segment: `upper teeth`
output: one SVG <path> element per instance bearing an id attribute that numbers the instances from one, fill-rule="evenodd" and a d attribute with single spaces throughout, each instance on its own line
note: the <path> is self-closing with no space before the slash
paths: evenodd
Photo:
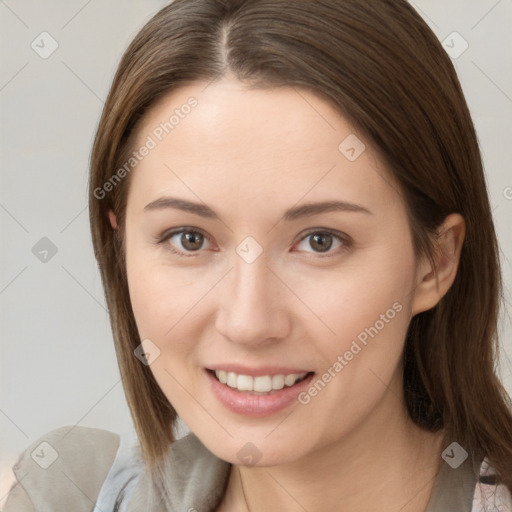
<path id="1" fill-rule="evenodd" d="M 215 374 L 220 382 L 241 391 L 268 392 L 272 390 L 279 390 L 286 386 L 292 386 L 299 380 L 306 376 L 308 372 L 297 374 L 282 375 L 282 374 L 270 376 L 271 375 L 259 376 L 255 377 L 237 374 L 233 372 L 228 372 L 220 370 L 215 370 Z"/>

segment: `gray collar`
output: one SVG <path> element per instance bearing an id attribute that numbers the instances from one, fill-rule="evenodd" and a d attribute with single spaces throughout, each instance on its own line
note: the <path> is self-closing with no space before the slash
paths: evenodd
<path id="1" fill-rule="evenodd" d="M 472 463 L 469 457 L 459 466 L 453 469 L 445 460 L 441 460 L 441 466 L 434 485 L 429 503 L 425 512 L 468 512 L 472 510 L 473 499 L 480 469 L 480 463 Z"/>
<path id="2" fill-rule="evenodd" d="M 191 433 L 171 444 L 166 459 L 166 479 L 167 485 L 165 490 L 154 489 L 146 472 L 142 472 L 138 483 L 130 499 L 126 512 L 138 512 L 142 510 L 150 512 L 192 511 L 197 512 L 209 512 L 214 511 L 220 502 L 224 494 L 231 466 L 232 465 L 218 458 L 207 449 L 194 434 Z M 153 503 L 149 501 L 152 491 L 159 495 L 159 503 Z M 166 493 L 167 498 L 163 499 Z"/>

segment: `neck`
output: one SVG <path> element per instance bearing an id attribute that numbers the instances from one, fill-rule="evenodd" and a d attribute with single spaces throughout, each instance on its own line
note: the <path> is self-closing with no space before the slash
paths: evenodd
<path id="1" fill-rule="evenodd" d="M 438 471 L 443 439 L 442 432 L 434 434 L 421 429 L 410 420 L 403 404 L 393 393 L 387 393 L 379 408 L 386 414 L 376 411 L 349 434 L 342 439 L 325 446 L 306 457 L 288 464 L 270 467 L 232 467 L 225 497 L 218 511 L 257 512 L 269 510 L 280 510 L 288 512 L 339 511 L 341 503 L 345 512 L 373 512 L 378 504 L 378 509 L 383 512 L 422 512 L 426 509 Z"/>

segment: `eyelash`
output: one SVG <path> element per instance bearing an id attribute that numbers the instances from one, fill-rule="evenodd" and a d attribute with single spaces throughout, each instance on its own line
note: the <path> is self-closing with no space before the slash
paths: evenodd
<path id="1" fill-rule="evenodd" d="M 317 234 L 331 236 L 337 239 L 342 243 L 341 247 L 338 247 L 338 250 L 325 253 L 317 252 L 313 252 L 314 256 L 310 256 L 308 257 L 321 258 L 326 258 L 335 256 L 349 249 L 353 244 L 352 239 L 347 235 L 341 232 L 329 229 L 315 228 L 305 233 L 299 240 L 297 245 L 312 235 Z M 169 239 L 178 234 L 189 233 L 197 233 L 201 235 L 211 243 L 213 243 L 210 237 L 206 235 L 203 231 L 197 228 L 189 227 L 184 227 L 164 232 L 156 237 L 155 236 L 157 245 L 161 245 L 167 250 L 175 254 L 185 257 L 194 257 L 200 254 L 201 250 L 196 251 L 184 252 L 177 250 L 170 244 L 165 244 Z"/>

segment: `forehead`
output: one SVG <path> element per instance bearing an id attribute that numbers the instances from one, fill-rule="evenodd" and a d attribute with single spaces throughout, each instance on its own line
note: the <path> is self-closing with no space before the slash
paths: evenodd
<path id="1" fill-rule="evenodd" d="M 187 147 L 192 146 L 201 153 L 221 150 L 244 159 L 244 149 L 251 148 L 278 156 L 288 147 L 306 153 L 316 148 L 323 138 L 323 146 L 334 151 L 330 134 L 351 129 L 341 116 L 324 101 L 310 92 L 290 87 L 263 89 L 252 89 L 235 79 L 227 77 L 213 84 L 199 83 L 187 85 L 169 93 L 152 107 L 146 115 L 139 131 L 138 143 L 143 142 L 144 136 L 161 127 L 168 146 L 181 145 L 180 134 L 187 138 Z M 173 137 L 165 137 L 165 123 L 171 119 Z M 187 108 L 187 103 L 196 103 L 195 107 Z"/>
<path id="2" fill-rule="evenodd" d="M 260 198 L 260 207 L 270 206 L 262 201 L 271 197 L 296 202 L 303 198 L 313 200 L 328 193 L 333 200 L 338 193 L 345 196 L 365 194 L 371 201 L 388 201 L 397 189 L 372 144 L 345 118 L 326 101 L 309 91 L 292 87 L 264 89 L 251 89 L 235 79 L 227 77 L 216 83 L 194 83 L 170 92 L 148 111 L 140 124 L 134 150 L 150 145 L 146 156 L 138 162 L 132 174 L 131 194 L 143 201 L 149 201 L 166 192 L 179 190 L 192 199 L 194 195 L 206 194 L 210 200 L 224 201 L 228 198 L 240 204 L 255 196 Z"/>

